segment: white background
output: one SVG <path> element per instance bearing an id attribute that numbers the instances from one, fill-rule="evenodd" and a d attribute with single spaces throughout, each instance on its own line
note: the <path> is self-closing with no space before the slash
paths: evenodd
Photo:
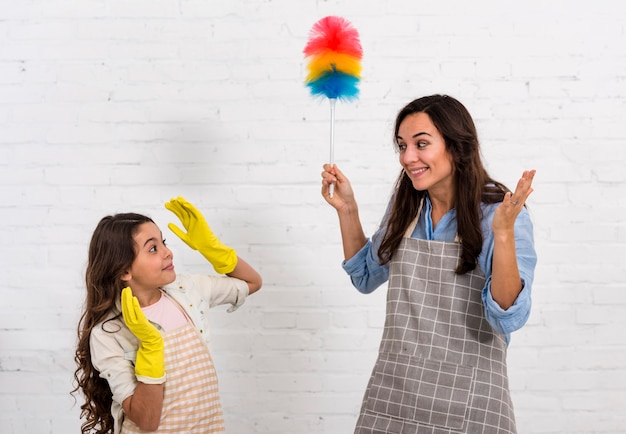
<path id="1" fill-rule="evenodd" d="M 400 167 L 390 141 L 396 112 L 414 97 L 443 92 L 460 99 L 474 115 L 490 175 L 513 188 L 524 169 L 538 169 L 529 206 L 533 216 L 539 259 L 533 291 L 533 311 L 527 326 L 513 334 L 509 352 L 510 380 L 520 433 L 626 433 L 626 285 L 625 270 L 626 224 L 626 12 L 618 1 L 437 1 L 152 0 L 2 1 L 0 13 L 0 375 L 0 433 L 78 433 L 79 407 L 70 396 L 77 323 L 84 295 L 83 281 L 88 241 L 98 220 L 106 214 L 131 210 L 153 216 L 173 248 L 178 271 L 206 271 L 203 259 L 168 231 L 167 223 L 176 219 L 162 204 L 180 194 L 201 208 L 217 235 L 262 272 L 265 287 L 233 315 L 218 307 L 213 312 L 214 351 L 229 434 L 350 433 L 377 350 L 383 322 L 385 286 L 367 297 L 354 290 L 340 266 L 342 254 L 336 213 L 319 196 L 321 165 L 329 159 L 329 104 L 310 95 L 302 83 L 306 73 L 302 51 L 313 23 L 327 15 L 344 16 L 359 30 L 364 53 L 360 100 L 337 104 L 335 161 L 352 180 L 367 235 L 375 230 Z"/>

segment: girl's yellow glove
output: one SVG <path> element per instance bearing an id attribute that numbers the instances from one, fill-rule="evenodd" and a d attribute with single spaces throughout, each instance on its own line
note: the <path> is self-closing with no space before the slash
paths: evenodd
<path id="1" fill-rule="evenodd" d="M 125 323 L 130 330 L 137 338 L 140 342 L 140 346 L 137 352 L 135 367 L 135 371 L 138 381 L 148 384 L 162 384 L 165 380 L 164 351 L 164 341 L 161 334 L 149 321 L 141 309 L 137 298 L 133 296 L 130 286 L 122 289 L 121 301 L 123 318 Z"/>
<path id="2" fill-rule="evenodd" d="M 234 249 L 223 244 L 220 241 L 213 233 L 202 214 L 189 202 L 179 196 L 178 198 L 172 199 L 164 205 L 179 218 L 187 232 L 185 233 L 173 223 L 168 223 L 168 228 L 182 240 L 191 248 L 200 252 L 213 266 L 216 272 L 222 274 L 227 274 L 233 271 L 237 264 L 237 255 Z"/>

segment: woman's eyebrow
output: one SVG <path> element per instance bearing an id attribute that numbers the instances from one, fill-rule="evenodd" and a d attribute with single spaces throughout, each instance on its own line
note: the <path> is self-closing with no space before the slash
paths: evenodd
<path id="1" fill-rule="evenodd" d="M 429 133 L 425 132 L 418 132 L 412 136 L 412 138 L 416 138 L 422 135 L 432 136 Z M 396 139 L 400 139 L 404 140 L 399 134 L 398 136 L 397 134 Z"/>

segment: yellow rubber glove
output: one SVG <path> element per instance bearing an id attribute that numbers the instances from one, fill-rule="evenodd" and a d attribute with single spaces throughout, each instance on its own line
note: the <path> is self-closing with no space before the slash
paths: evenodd
<path id="1" fill-rule="evenodd" d="M 130 286 L 122 290 L 121 302 L 123 319 L 125 323 L 130 330 L 137 338 L 140 342 L 140 346 L 137 352 L 135 367 L 135 373 L 139 381 L 148 384 L 162 384 L 165 380 L 164 351 L 164 341 L 161 334 L 149 321 L 141 309 L 137 298 L 133 296 Z"/>
<path id="2" fill-rule="evenodd" d="M 169 200 L 164 206 L 176 215 L 180 220 L 187 231 L 187 234 L 171 222 L 167 227 L 191 248 L 200 252 L 213 266 L 216 272 L 222 274 L 227 274 L 233 271 L 237 264 L 237 255 L 234 249 L 223 244 L 220 241 L 213 233 L 202 214 L 189 202 L 179 196 L 178 198 Z"/>

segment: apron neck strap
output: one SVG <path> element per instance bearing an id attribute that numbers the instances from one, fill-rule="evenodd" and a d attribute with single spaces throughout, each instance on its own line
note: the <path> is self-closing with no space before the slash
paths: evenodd
<path id="1" fill-rule="evenodd" d="M 410 223 L 405 232 L 404 235 L 405 238 L 410 238 L 416 226 L 422 210 L 423 209 L 424 201 L 424 197 L 422 197 L 419 204 L 418 211 L 415 217 L 411 223 Z"/>

